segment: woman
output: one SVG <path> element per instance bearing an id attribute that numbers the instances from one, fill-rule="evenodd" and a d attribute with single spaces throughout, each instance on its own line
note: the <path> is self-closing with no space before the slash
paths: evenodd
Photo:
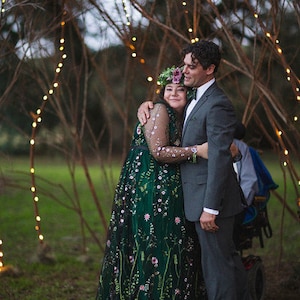
<path id="1" fill-rule="evenodd" d="M 192 227 L 187 230 L 188 225 L 184 218 L 182 193 L 179 169 L 176 164 L 188 160 L 192 162 L 206 150 L 204 145 L 183 148 L 177 147 L 180 143 L 183 111 L 186 104 L 187 94 L 187 89 L 183 84 L 183 76 L 179 68 L 172 67 L 167 69 L 158 78 L 162 88 L 161 93 L 164 97 L 158 101 L 151 112 L 151 116 L 146 125 L 137 124 L 132 141 L 130 150 L 123 166 L 115 194 L 106 247 L 97 295 L 97 300 L 120 299 L 149 299 L 153 300 L 172 299 L 201 299 L 201 270 L 200 262 L 193 259 L 199 257 L 199 249 L 196 234 L 194 238 Z M 195 256 L 194 251 L 198 252 Z"/>

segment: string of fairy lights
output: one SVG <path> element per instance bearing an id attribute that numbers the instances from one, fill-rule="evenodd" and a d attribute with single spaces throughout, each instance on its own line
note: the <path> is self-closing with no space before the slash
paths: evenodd
<path id="1" fill-rule="evenodd" d="M 4 255 L 2 247 L 3 242 L 0 238 L 0 273 L 4 267 L 3 257 Z"/>
<path id="2" fill-rule="evenodd" d="M 280 46 L 280 41 L 273 35 L 267 29 L 263 22 L 261 21 L 257 12 L 253 11 L 253 16 L 258 22 L 264 33 L 266 37 L 273 47 L 274 50 L 280 60 L 282 65 L 285 70 L 286 74 L 286 79 L 291 85 L 296 101 L 300 101 L 300 80 L 287 62 L 283 54 L 283 50 Z M 284 131 L 278 128 L 277 128 L 276 132 L 279 142 L 283 149 L 282 151 L 285 158 L 282 163 L 284 167 L 288 167 L 290 159 L 289 156 L 289 151 L 285 148 L 283 143 L 282 138 L 284 134 Z M 298 174 L 292 169 L 293 176 L 297 178 L 296 179 L 299 187 L 300 185 L 300 179 Z M 296 201 L 298 208 L 298 214 L 300 209 L 300 197 L 298 192 Z M 292 118 L 292 121 L 297 122 L 299 117 L 295 114 Z"/>
<path id="3" fill-rule="evenodd" d="M 34 158 L 35 146 L 36 142 L 35 141 L 38 125 L 42 122 L 42 114 L 46 105 L 47 101 L 54 95 L 55 91 L 59 86 L 59 74 L 60 74 L 64 64 L 64 60 L 68 57 L 67 56 L 64 45 L 65 41 L 64 37 L 66 21 L 65 23 L 67 12 L 64 8 L 64 0 L 62 4 L 63 9 L 62 16 L 60 23 L 61 33 L 59 44 L 59 50 L 61 54 L 60 59 L 56 67 L 54 79 L 50 87 L 46 93 L 42 97 L 42 102 L 41 106 L 37 109 L 36 113 L 30 113 L 33 119 L 32 126 L 32 132 L 30 142 L 30 163 L 31 185 L 30 189 L 31 191 L 34 205 L 35 221 L 35 229 L 38 235 L 39 242 L 43 244 L 44 238 L 41 229 L 41 219 L 38 206 L 39 198 L 37 194 L 37 190 L 35 176 Z M 0 273 L 6 271 L 9 267 L 4 265 L 3 258 L 4 254 L 2 248 L 3 242 L 0 238 Z M 4 4 L 6 3 L 6 0 L 2 0 L 1 5 L 1 20 L 5 10 Z"/>
<path id="4" fill-rule="evenodd" d="M 52 84 L 48 90 L 42 97 L 42 102 L 41 106 L 37 109 L 36 113 L 32 113 L 31 115 L 33 119 L 32 126 L 32 132 L 30 142 L 30 164 L 31 184 L 31 188 L 30 188 L 32 195 L 34 205 L 35 219 L 36 224 L 35 229 L 38 235 L 39 242 L 43 244 L 44 237 L 42 233 L 41 226 L 41 217 L 39 213 L 39 209 L 38 205 L 39 199 L 37 192 L 36 182 L 35 177 L 34 156 L 35 148 L 36 141 L 35 140 L 37 129 L 39 125 L 42 121 L 42 115 L 45 107 L 48 101 L 54 95 L 55 91 L 59 86 L 58 78 L 64 65 L 64 61 L 67 57 L 64 44 L 65 42 L 64 36 L 65 30 L 65 19 L 67 14 L 66 10 L 63 10 L 62 19 L 60 23 L 61 31 L 61 35 L 59 43 L 59 50 L 61 54 L 60 60 L 56 67 L 55 71 L 55 75 Z M 64 8 L 64 2 L 63 5 Z"/>
<path id="5" fill-rule="evenodd" d="M 48 101 L 54 96 L 55 92 L 59 86 L 59 75 L 64 65 L 64 62 L 67 57 L 64 45 L 65 41 L 64 37 L 66 16 L 67 12 L 64 8 L 64 0 L 62 4 L 63 8 L 62 18 L 60 23 L 61 31 L 59 50 L 61 54 L 60 59 L 56 67 L 54 79 L 49 89 L 42 97 L 42 104 L 36 111 L 36 113 L 30 113 L 33 119 L 32 126 L 32 132 L 30 140 L 30 164 L 31 186 L 30 188 L 34 205 L 35 225 L 35 229 L 37 233 L 39 242 L 43 244 L 44 238 L 41 228 L 41 218 L 38 205 L 39 201 L 35 177 L 35 171 L 34 156 L 36 141 L 36 135 L 38 126 L 41 124 L 43 111 Z M 271 42 L 273 47 L 282 63 L 286 73 L 286 79 L 291 85 L 296 96 L 296 100 L 300 102 L 300 88 L 299 90 L 300 81 L 293 70 L 287 63 L 282 51 L 279 40 L 274 37 L 267 29 L 261 20 L 260 20 L 258 12 L 253 11 L 253 17 L 257 20 L 265 34 L 266 38 Z M 193 43 L 199 41 L 199 37 L 196 37 L 197 30 L 189 22 L 190 17 L 187 17 L 187 31 L 190 36 L 190 41 Z M 126 24 L 128 27 L 130 33 L 131 21 L 130 7 L 128 5 L 126 0 L 122 0 L 122 4 L 126 19 Z M 136 48 L 137 36 L 131 36 L 128 45 L 133 59 L 138 57 Z M 4 267 L 2 246 L 3 242 L 0 238 L 0 273 Z M 5 10 L 5 6 L 6 0 L 1 0 L 1 20 Z M 182 6 L 185 14 L 188 15 L 189 11 L 186 9 L 187 3 L 186 1 L 182 1 Z M 278 138 L 281 139 L 283 131 L 278 128 L 277 133 Z M 152 82 L 154 77 L 150 75 L 146 78 L 148 82 Z M 141 64 L 145 64 L 145 59 L 140 56 L 139 61 Z M 296 115 L 292 117 L 294 122 L 298 122 L 298 116 Z M 289 153 L 288 149 L 283 150 L 285 156 L 288 157 Z M 285 160 L 282 165 L 286 166 L 289 164 Z M 300 197 L 297 202 L 300 208 Z M 300 187 L 300 179 L 298 179 L 298 184 Z"/>

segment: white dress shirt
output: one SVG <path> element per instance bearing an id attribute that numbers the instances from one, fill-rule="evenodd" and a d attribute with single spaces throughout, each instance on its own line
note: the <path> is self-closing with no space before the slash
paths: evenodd
<path id="1" fill-rule="evenodd" d="M 197 88 L 196 95 L 196 99 L 191 100 L 191 101 L 188 106 L 186 111 L 184 125 L 189 115 L 199 100 L 203 95 L 208 88 L 215 82 L 215 78 L 214 78 L 212 79 L 201 86 Z"/>

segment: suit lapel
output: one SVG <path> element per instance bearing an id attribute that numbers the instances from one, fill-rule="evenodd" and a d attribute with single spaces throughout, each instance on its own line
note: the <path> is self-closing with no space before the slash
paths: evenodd
<path id="1" fill-rule="evenodd" d="M 208 99 L 213 90 L 217 87 L 216 84 L 217 83 L 214 83 L 208 88 L 198 101 L 195 106 L 190 113 L 185 123 L 183 130 L 183 134 L 184 136 L 185 132 L 188 122 L 190 121 L 200 108 Z"/>

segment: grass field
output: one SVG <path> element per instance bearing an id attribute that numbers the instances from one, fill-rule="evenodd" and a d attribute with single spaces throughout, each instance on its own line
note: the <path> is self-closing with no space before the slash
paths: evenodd
<path id="1" fill-rule="evenodd" d="M 32 195 L 30 191 L 31 183 L 29 174 L 29 158 L 1 158 L 1 176 L 24 188 L 9 188 L 4 181 L 0 179 L 0 238 L 3 242 L 2 246 L 4 267 L 12 267 L 13 272 L 4 272 L 0 277 L 0 299 L 41 300 L 45 299 L 70 300 L 87 300 L 95 298 L 99 269 L 101 262 L 102 252 L 89 233 L 85 230 L 86 238 L 83 244 L 82 231 L 78 214 L 45 195 L 40 197 L 39 206 L 42 232 L 44 236 L 44 243 L 51 247 L 55 263 L 40 263 L 37 259 L 37 255 L 40 245 L 34 228 L 35 224 Z M 268 204 L 269 217 L 273 231 L 273 237 L 269 239 L 264 239 L 265 247 L 260 249 L 258 241 L 254 240 L 253 248 L 247 251 L 262 257 L 265 266 L 267 279 L 267 294 L 265 299 L 298 299 L 300 292 L 300 258 L 299 254 L 300 244 L 300 230 L 298 221 L 293 219 L 273 195 Z M 49 190 L 61 201 L 67 205 L 71 205 L 75 197 L 71 179 L 67 168 L 62 160 L 53 158 L 37 159 L 36 168 L 36 174 L 45 178 L 50 182 L 37 179 L 37 188 L 41 190 Z M 105 241 L 105 234 L 95 205 L 83 172 L 78 168 L 75 176 L 82 213 L 103 245 Z M 109 219 L 112 197 L 112 191 L 117 181 L 120 170 L 120 164 L 116 164 L 111 174 L 110 187 L 104 179 L 101 170 L 97 164 L 91 162 L 89 170 L 98 196 L 105 213 L 105 219 Z M 278 192 L 283 193 L 283 176 L 276 157 L 269 153 L 262 156 L 271 173 L 275 182 L 279 185 Z M 287 201 L 296 212 L 296 195 L 290 183 L 287 189 Z M 60 186 L 64 186 L 68 194 L 62 191 Z M 300 169 L 298 163 L 296 170 Z"/>

